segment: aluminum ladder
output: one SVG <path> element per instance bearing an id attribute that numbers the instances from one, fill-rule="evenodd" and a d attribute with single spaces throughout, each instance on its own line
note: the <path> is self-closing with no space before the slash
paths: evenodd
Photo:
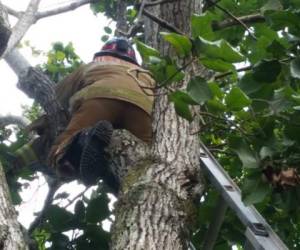
<path id="1" fill-rule="evenodd" d="M 213 249 L 215 243 L 220 229 L 228 206 L 232 209 L 246 228 L 245 232 L 245 236 L 247 240 L 243 249 L 250 250 L 288 250 L 287 246 L 283 243 L 276 233 L 272 230 L 271 226 L 267 223 L 260 213 L 256 210 L 254 206 L 247 206 L 242 202 L 240 189 L 238 187 L 223 168 L 214 157 L 202 142 L 200 142 L 200 155 L 201 162 L 212 184 L 220 194 L 219 200 L 216 206 L 213 220 L 210 225 L 205 238 L 203 246 L 203 250 L 209 250 Z"/>

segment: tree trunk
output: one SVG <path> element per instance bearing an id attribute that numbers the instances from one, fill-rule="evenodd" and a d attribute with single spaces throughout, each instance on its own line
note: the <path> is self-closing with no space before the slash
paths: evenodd
<path id="1" fill-rule="evenodd" d="M 15 210 L 11 202 L 9 191 L 1 163 L 0 164 L 0 249 L 7 250 L 24 250 L 28 249 L 28 248 L 23 235 L 20 224 L 17 221 L 17 215 Z"/>
<path id="2" fill-rule="evenodd" d="M 153 123 L 154 139 L 152 147 L 152 156 L 136 165 L 123 181 L 123 187 L 116 210 L 116 219 L 113 229 L 112 249 L 118 250 L 123 249 L 170 249 L 189 249 L 189 241 L 195 209 L 195 203 L 202 190 L 198 137 L 191 133 L 198 130 L 198 122 L 189 123 L 176 115 L 174 108 L 168 101 L 167 96 L 161 96 L 156 97 L 153 115 Z M 193 1 L 179 0 L 172 3 L 159 6 L 152 9 L 151 13 L 158 17 L 162 18 L 184 32 L 189 33 L 190 15 L 196 11 L 200 11 L 200 1 Z M 159 35 L 160 28 L 149 20 L 145 21 L 145 37 L 147 43 L 159 49 L 162 55 L 172 55 L 173 52 L 167 44 L 162 41 Z M 187 70 L 186 79 L 181 83 L 184 89 L 188 81 L 190 73 L 195 73 L 192 68 Z"/>

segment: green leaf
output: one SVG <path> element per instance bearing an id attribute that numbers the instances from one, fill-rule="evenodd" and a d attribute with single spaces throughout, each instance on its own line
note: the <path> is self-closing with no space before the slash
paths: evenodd
<path id="1" fill-rule="evenodd" d="M 86 221 L 92 223 L 96 223 L 101 221 L 107 218 L 110 214 L 109 207 L 108 209 L 108 204 L 109 200 L 105 194 L 103 194 L 93 199 L 89 202 L 89 203 L 86 210 Z"/>
<path id="2" fill-rule="evenodd" d="M 206 67 L 213 70 L 220 72 L 224 72 L 231 71 L 235 70 L 234 66 L 230 63 L 223 61 L 225 60 L 219 59 L 211 59 L 203 58 L 202 60 L 201 58 L 201 63 Z"/>
<path id="3" fill-rule="evenodd" d="M 207 11 L 200 15 L 194 14 L 191 19 L 192 35 L 195 38 L 199 36 L 203 37 L 204 39 L 213 40 L 215 37 L 214 33 L 212 29 L 212 22 L 214 19 L 214 17 L 212 13 L 208 11 Z"/>
<path id="4" fill-rule="evenodd" d="M 255 153 L 249 146 L 249 144 L 244 141 L 243 138 L 237 137 L 231 137 L 229 140 L 229 144 L 232 150 L 236 153 L 243 164 L 243 167 L 248 168 L 258 168 L 259 166 L 259 161 Z"/>
<path id="5" fill-rule="evenodd" d="M 242 190 L 246 193 L 243 198 L 243 202 L 244 202 L 246 206 L 262 202 L 271 192 L 271 188 L 268 184 L 263 182 L 259 177 L 254 178 L 256 179 L 246 179 L 243 187 Z"/>
<path id="6" fill-rule="evenodd" d="M 195 45 L 197 52 L 200 57 L 206 56 L 207 58 L 216 59 L 221 59 L 227 62 L 232 63 L 240 62 L 244 61 L 244 56 L 234 48 L 227 42 L 224 39 L 212 42 L 204 39 L 200 37 L 197 37 L 199 38 L 195 40 Z"/>
<path id="7" fill-rule="evenodd" d="M 63 61 L 65 58 L 65 53 L 62 51 L 56 51 L 55 56 L 57 60 Z"/>
<path id="8" fill-rule="evenodd" d="M 292 99 L 292 95 L 294 92 L 292 88 L 288 86 L 275 90 L 274 93 L 273 98 L 270 104 L 271 113 L 278 114 L 281 112 L 288 110 L 293 104 Z"/>
<path id="9" fill-rule="evenodd" d="M 300 112 L 296 110 L 294 114 L 290 116 L 289 121 L 291 122 L 286 123 L 285 126 L 284 133 L 288 139 L 290 139 L 293 141 L 298 141 L 296 142 L 300 143 Z"/>
<path id="10" fill-rule="evenodd" d="M 194 101 L 188 94 L 181 91 L 175 91 L 169 95 L 169 101 L 173 102 L 174 104 L 175 109 L 178 115 L 179 115 L 189 121 L 192 121 L 193 118 L 188 106 L 189 104 L 193 105 L 197 104 Z"/>
<path id="11" fill-rule="evenodd" d="M 281 11 L 267 11 L 264 13 L 264 17 L 265 15 L 267 21 L 272 28 L 276 30 L 286 29 L 287 26 L 291 29 L 289 31 L 293 33 L 293 32 L 298 33 L 298 29 L 300 28 L 300 16 L 296 13 L 290 10 L 285 10 Z"/>
<path id="12" fill-rule="evenodd" d="M 61 231 L 61 232 L 66 230 L 69 228 L 69 224 L 71 221 L 73 217 L 73 214 L 62 208 L 56 205 L 51 205 L 47 210 L 46 216 L 52 226 L 54 230 Z"/>
<path id="13" fill-rule="evenodd" d="M 254 66 L 253 71 L 253 78 L 258 81 L 269 83 L 275 82 L 277 78 L 281 71 L 281 65 L 279 61 L 277 60 L 266 60 L 262 61 L 258 64 Z"/>
<path id="14" fill-rule="evenodd" d="M 210 112 L 215 113 L 222 112 L 226 111 L 226 106 L 220 101 L 216 99 L 212 99 L 214 100 L 208 100 L 207 102 L 207 106 Z"/>
<path id="15" fill-rule="evenodd" d="M 85 214 L 85 208 L 84 203 L 80 200 L 78 200 L 75 205 L 74 211 L 76 216 L 76 219 L 80 221 L 83 220 L 84 220 Z"/>
<path id="16" fill-rule="evenodd" d="M 185 75 L 182 71 L 178 71 L 180 70 L 173 64 L 170 64 L 166 66 L 166 70 L 167 76 L 166 74 L 166 79 L 170 79 L 171 80 L 167 83 L 169 84 L 173 82 L 178 82 L 183 80 Z"/>
<path id="17" fill-rule="evenodd" d="M 112 34 L 112 29 L 110 27 L 106 26 L 105 25 L 104 30 L 107 34 Z"/>
<path id="18" fill-rule="evenodd" d="M 282 10 L 283 8 L 283 7 L 280 1 L 278 0 L 270 0 L 261 8 L 261 12 L 263 13 L 268 10 Z"/>
<path id="19" fill-rule="evenodd" d="M 109 36 L 108 35 L 104 35 L 101 37 L 101 41 L 104 42 L 108 41 L 109 40 Z"/>
<path id="20" fill-rule="evenodd" d="M 180 35 L 175 33 L 171 33 L 161 32 L 160 34 L 162 35 L 164 39 L 170 43 L 175 49 L 177 53 L 181 56 L 186 56 L 190 53 L 192 48 L 192 44 L 190 40 L 187 36 Z"/>
<path id="21" fill-rule="evenodd" d="M 272 54 L 274 57 L 275 58 L 279 59 L 287 53 L 286 49 L 281 43 L 276 40 L 275 40 L 267 47 L 266 51 Z"/>
<path id="22" fill-rule="evenodd" d="M 214 82 L 209 82 L 208 84 L 211 91 L 214 97 L 217 97 L 218 99 L 222 99 L 224 95 L 224 93 L 219 86 L 218 83 Z"/>
<path id="23" fill-rule="evenodd" d="M 296 94 L 292 94 L 291 97 L 297 104 L 300 104 L 300 94 L 294 95 Z"/>
<path id="24" fill-rule="evenodd" d="M 211 91 L 208 85 L 206 80 L 204 78 L 200 77 L 197 76 L 197 77 L 192 78 L 189 82 L 187 86 L 187 92 L 196 103 L 202 104 L 206 101 L 211 99 L 213 96 Z"/>
<path id="25" fill-rule="evenodd" d="M 137 40 L 135 40 L 137 47 L 138 50 L 142 58 L 147 61 L 151 56 L 156 57 L 160 58 L 159 57 L 160 53 L 155 49 Z"/>
<path id="26" fill-rule="evenodd" d="M 250 61 L 252 64 L 256 63 L 261 60 L 267 57 L 267 49 L 269 45 L 270 47 L 271 42 L 270 38 L 265 36 L 266 35 L 261 35 L 263 36 L 260 36 L 255 44 L 255 47 L 251 50 L 251 54 L 248 55 L 248 57 Z"/>
<path id="27" fill-rule="evenodd" d="M 297 58 L 292 61 L 291 61 L 290 65 L 290 69 L 292 77 L 300 79 L 300 57 L 297 57 Z"/>
<path id="28" fill-rule="evenodd" d="M 246 73 L 239 81 L 237 86 L 248 95 L 249 95 L 258 91 L 264 86 L 264 83 L 262 82 L 256 81 L 253 76 L 253 73 Z"/>
<path id="29" fill-rule="evenodd" d="M 232 88 L 229 94 L 227 94 L 225 98 L 225 102 L 228 108 L 233 111 L 239 111 L 243 108 L 250 105 L 252 101 L 248 97 L 240 88 L 236 87 L 235 87 L 233 88 Z"/>

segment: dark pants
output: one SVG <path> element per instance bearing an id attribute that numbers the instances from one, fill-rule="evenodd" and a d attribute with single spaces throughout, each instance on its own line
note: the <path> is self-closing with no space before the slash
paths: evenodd
<path id="1" fill-rule="evenodd" d="M 101 98 L 96 98 L 84 101 L 73 113 L 70 121 L 64 132 L 62 132 L 56 140 L 51 150 L 49 159 L 52 164 L 56 165 L 58 159 L 64 152 L 65 147 L 69 144 L 74 135 L 84 128 L 94 126 L 98 121 L 105 120 L 109 121 L 115 129 L 125 129 L 129 131 L 138 138 L 148 143 L 151 141 L 152 134 L 151 121 L 151 117 L 142 109 L 128 102 L 113 99 Z"/>

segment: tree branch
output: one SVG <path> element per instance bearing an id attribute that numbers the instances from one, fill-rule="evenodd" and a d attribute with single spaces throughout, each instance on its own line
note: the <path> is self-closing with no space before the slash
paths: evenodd
<path id="1" fill-rule="evenodd" d="M 30 121 L 23 117 L 16 116 L 12 115 L 8 115 L 6 116 L 0 116 L 0 127 L 5 127 L 5 126 L 13 124 L 18 125 L 23 128 L 25 128 L 28 124 L 29 126 Z"/>
<path id="2" fill-rule="evenodd" d="M 56 9 L 49 10 L 37 13 L 36 17 L 37 19 L 38 20 L 42 18 L 43 18 L 55 15 L 64 13 L 70 11 L 74 10 L 86 4 L 95 2 L 95 0 L 78 0 L 78 1 L 71 3 L 61 7 L 56 8 Z"/>
<path id="3" fill-rule="evenodd" d="M 5 50 L 7 46 L 7 44 L 11 35 L 11 32 L 9 27 L 8 18 L 6 10 L 0 1 L 0 56 L 2 55 Z"/>
<path id="4" fill-rule="evenodd" d="M 124 34 L 128 31 L 128 26 L 126 18 L 127 6 L 127 1 L 122 0 L 118 0 L 117 2 L 116 13 L 116 27 L 115 36 L 125 35 Z"/>
<path id="5" fill-rule="evenodd" d="M 245 24 L 249 24 L 261 22 L 265 22 L 265 17 L 260 14 L 251 14 L 253 15 L 241 16 L 243 17 L 238 17 L 237 20 L 235 19 L 224 20 L 224 21 L 214 23 L 213 25 L 213 29 L 215 30 L 219 30 L 230 27 L 235 25 L 239 25 L 241 22 Z"/>
<path id="6" fill-rule="evenodd" d="M 21 18 L 21 16 L 25 13 L 22 11 L 17 11 L 12 8 L 8 6 L 3 4 L 3 5 L 5 8 L 8 14 L 13 16 L 17 18 Z"/>
<path id="7" fill-rule="evenodd" d="M 142 0 L 141 5 L 140 3 L 139 11 L 137 17 L 136 23 L 130 27 L 130 28 L 127 33 L 125 33 L 119 30 L 120 34 L 121 33 L 128 38 L 134 36 L 139 30 L 142 26 L 143 25 L 142 18 L 143 11 L 145 7 L 146 1 L 147 0 Z"/>
<path id="8" fill-rule="evenodd" d="M 91 189 L 91 186 L 87 186 L 84 190 L 79 193 L 74 197 L 70 200 L 69 201 L 63 208 L 65 209 L 67 208 L 72 204 L 73 204 L 76 199 L 77 201 L 77 199 L 85 194 L 90 187 Z"/>
<path id="9" fill-rule="evenodd" d="M 36 13 L 38 9 L 39 4 L 41 0 L 31 0 L 25 12 L 21 18 L 19 20 L 12 30 L 12 34 L 10 38 L 6 49 L 4 53 L 4 57 L 18 44 L 28 30 L 32 24 L 36 22 Z"/>
<path id="10" fill-rule="evenodd" d="M 229 11 L 221 6 L 215 2 L 211 0 L 206 0 L 209 2 L 213 4 L 214 4 L 215 7 L 219 9 L 225 13 L 230 17 L 236 22 L 242 25 L 249 34 L 253 39 L 257 40 L 257 39 L 253 33 L 249 28 L 243 21 L 239 19 Z"/>
<path id="11" fill-rule="evenodd" d="M 49 139 L 54 139 L 60 132 L 66 123 L 66 118 L 67 114 L 58 102 L 56 98 L 55 92 L 53 88 L 55 84 L 44 74 L 38 69 L 33 68 L 25 58 L 19 53 L 17 49 L 13 49 L 5 58 L 7 62 L 19 77 L 18 87 L 25 93 L 39 103 L 45 111 L 49 118 L 49 123 L 51 138 Z"/>

